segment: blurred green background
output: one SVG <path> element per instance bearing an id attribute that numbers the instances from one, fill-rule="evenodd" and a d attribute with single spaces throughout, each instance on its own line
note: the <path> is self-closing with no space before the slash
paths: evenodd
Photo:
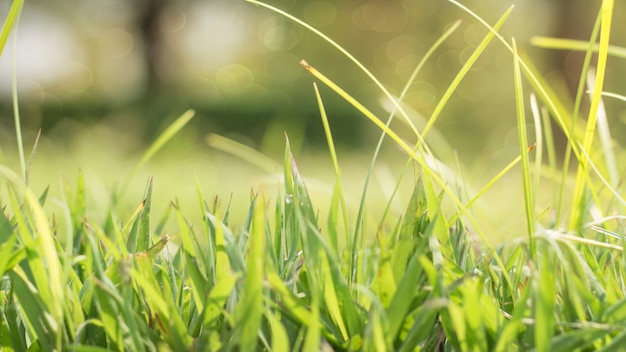
<path id="1" fill-rule="evenodd" d="M 83 168 L 94 192 L 101 193 L 128 173 L 148 143 L 169 123 L 188 108 L 196 109 L 197 115 L 159 158 L 135 178 L 136 187 L 130 187 L 131 199 L 140 199 L 147 175 L 155 175 L 164 199 L 193 197 L 195 178 L 211 193 L 246 204 L 249 187 L 276 184 L 277 177 L 206 145 L 205 137 L 211 133 L 227 136 L 279 161 L 284 149 L 284 131 L 288 134 L 307 177 L 333 180 L 312 85 L 314 79 L 298 63 L 305 59 L 386 120 L 381 92 L 354 65 L 320 38 L 283 17 L 241 0 L 90 0 L 26 0 L 14 43 L 11 39 L 0 59 L 0 162 L 17 165 L 10 80 L 15 72 L 27 151 L 38 128 L 42 128 L 42 140 L 33 164 L 33 185 L 57 187 L 59 173 L 73 181 L 77 169 Z M 276 0 L 267 2 L 317 27 L 362 61 L 393 93 L 399 94 L 421 57 L 450 25 L 461 18 L 463 24 L 426 64 L 404 100 L 419 114 L 428 117 L 455 74 L 488 31 L 478 22 L 446 0 L 352 0 L 330 1 Z M 435 127 L 455 150 L 468 179 L 478 187 L 519 154 L 515 124 L 511 54 L 495 39 L 462 82 Z M 569 0 L 474 0 L 461 2 L 492 24 L 514 3 L 516 7 L 501 33 L 506 38 L 514 38 L 566 100 L 571 100 L 576 86 L 583 54 L 532 48 L 529 38 L 536 35 L 588 40 L 599 5 L 597 1 Z M 380 131 L 328 89 L 321 89 L 345 171 L 356 198 Z M 389 143 L 385 149 L 379 179 L 394 179 L 405 156 Z M 607 109 L 615 136 L 625 135 L 626 114 L 623 104 L 608 100 Z M 626 68 L 622 60 L 610 59 L 606 90 L 620 93 Z M 623 1 L 616 1 L 615 27 L 626 20 Z M 626 37 L 622 30 L 613 30 L 612 44 L 626 46 Z M 493 193 L 509 192 L 510 184 L 494 187 Z M 0 4 L 0 13 L 7 14 L 10 3 Z M 382 182 L 377 196 L 389 194 Z M 517 190 L 510 197 L 512 207 L 516 205 Z M 407 129 L 399 122 L 392 126 L 398 130 Z M 455 165 L 456 160 L 443 160 L 446 164 Z M 402 135 L 414 143 L 411 134 Z"/>

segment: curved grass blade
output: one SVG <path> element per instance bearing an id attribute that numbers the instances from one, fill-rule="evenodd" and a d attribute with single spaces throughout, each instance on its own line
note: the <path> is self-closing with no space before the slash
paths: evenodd
<path id="1" fill-rule="evenodd" d="M 368 76 L 368 77 L 389 100 L 395 104 L 402 117 L 403 117 L 408 125 L 417 137 L 421 139 L 421 135 L 420 134 L 402 107 L 397 103 L 393 96 L 375 76 L 355 57 L 339 44 L 324 34 L 307 23 L 275 7 L 256 0 L 246 0 L 247 2 L 264 7 L 302 26 L 315 34 L 334 47 L 357 66 L 360 70 Z"/>

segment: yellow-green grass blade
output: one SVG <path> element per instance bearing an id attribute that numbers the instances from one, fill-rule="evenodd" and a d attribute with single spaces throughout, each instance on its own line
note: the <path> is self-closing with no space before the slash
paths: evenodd
<path id="1" fill-rule="evenodd" d="M 167 143 L 193 118 L 195 114 L 195 110 L 188 110 L 180 116 L 162 132 L 146 151 L 140 160 L 137 164 L 136 169 L 140 168 L 144 165 Z"/>
<path id="2" fill-rule="evenodd" d="M 35 140 L 33 144 L 33 149 L 32 149 L 24 170 L 25 183 L 28 187 L 30 183 L 30 178 L 32 167 L 32 162 L 33 162 L 38 148 L 41 135 L 41 128 L 39 128 L 36 135 Z M 40 197 L 40 202 L 43 206 L 44 202 L 42 202 Z"/>
<path id="3" fill-rule="evenodd" d="M 347 323 L 351 321 L 358 321 L 358 318 L 352 314 L 353 312 L 347 309 L 351 304 L 345 301 L 351 297 L 347 297 L 345 287 L 339 287 L 338 277 L 333 274 L 329 265 L 329 261 L 323 248 L 319 248 L 319 253 L 318 257 L 320 262 L 318 268 L 321 281 L 319 285 L 324 298 L 324 305 L 332 320 L 338 328 L 344 341 L 349 339 Z M 357 331 L 356 324 L 352 324 L 350 334 L 351 335 Z M 346 316 L 346 314 L 351 314 L 350 316 Z M 314 316 L 317 314 L 313 311 Z M 343 307 L 341 302 L 344 302 Z"/>
<path id="4" fill-rule="evenodd" d="M 406 152 L 421 166 L 423 171 L 431 176 L 433 181 L 445 191 L 459 211 L 465 215 L 468 220 L 474 227 L 477 233 L 485 244 L 494 255 L 494 259 L 500 267 L 505 268 L 502 260 L 476 222 L 472 216 L 468 212 L 456 195 L 448 186 L 446 182 L 439 177 L 430 167 L 424 159 L 424 155 L 418 156 L 415 150 L 405 142 L 392 130 L 388 127 L 375 115 L 327 77 L 303 60 L 300 64 L 314 76 L 324 83 L 364 115 L 378 127 L 382 130 L 402 149 Z M 503 276 L 507 282 L 512 282 L 509 274 L 503 271 Z"/>
<path id="5" fill-rule="evenodd" d="M 217 325 L 217 319 L 224 314 L 224 306 L 232 291 L 241 275 L 240 273 L 236 273 L 224 277 L 219 281 L 216 284 L 211 290 L 209 295 L 206 306 L 203 312 L 204 315 L 203 324 L 207 329 L 214 329 Z"/>
<path id="6" fill-rule="evenodd" d="M 603 0 L 601 10 L 601 19 L 600 38 L 597 61 L 597 70 L 596 79 L 591 100 L 591 104 L 587 121 L 582 147 L 587 152 L 591 150 L 595 134 L 598 110 L 601 99 L 601 95 L 606 69 L 608 53 L 608 48 L 610 36 L 614 2 L 613 0 Z M 585 173 L 587 173 L 587 163 L 586 159 L 579 159 L 579 164 L 573 196 L 572 203 L 573 205 L 569 225 L 570 229 L 578 229 L 583 216 L 578 205 L 583 199 L 583 194 L 585 186 Z"/>
<path id="7" fill-rule="evenodd" d="M 20 15 L 24 0 L 14 0 L 9 10 L 8 14 L 1 31 L 0 32 L 0 55 L 1 55 L 11 32 L 15 27 Z"/>
<path id="8" fill-rule="evenodd" d="M 368 190 L 372 174 L 385 137 L 386 133 L 382 131 L 371 160 L 364 184 L 358 211 L 355 222 L 354 243 L 357 243 L 357 239 L 360 235 L 361 226 L 364 213 Z M 427 61 L 432 55 L 460 25 L 461 21 L 457 21 L 440 36 L 424 55 L 409 78 L 398 98 L 398 104 L 400 104 L 407 93 L 413 82 Z M 406 173 L 411 163 L 412 158 L 409 157 L 403 168 L 392 193 L 388 201 L 380 223 L 383 224 L 392 204 L 392 202 L 400 188 L 401 181 Z M 441 150 L 451 151 L 452 149 L 439 134 L 435 130 L 431 135 L 431 139 L 442 142 L 437 145 L 438 154 L 443 155 L 449 155 L 453 153 L 446 153 Z M 389 110 L 390 114 L 385 125 L 389 128 L 397 109 L 395 105 Z M 404 259 L 404 263 L 409 260 L 408 256 Z M 399 279 L 400 273 L 394 277 Z M 398 270 L 403 270 L 403 267 Z"/>
<path id="9" fill-rule="evenodd" d="M 443 109 L 445 107 L 452 95 L 457 89 L 463 79 L 494 37 L 495 34 L 505 22 L 513 10 L 513 6 L 511 6 L 499 19 L 493 27 L 493 31 L 489 31 L 487 34 L 468 58 L 442 96 L 439 100 L 422 132 L 422 137 L 425 137 L 437 120 Z"/>
<path id="10" fill-rule="evenodd" d="M 271 350 L 276 352 L 281 351 L 286 351 L 290 350 L 290 346 L 289 337 L 285 328 L 280 319 L 280 316 L 271 312 L 265 311 L 265 317 L 269 324 L 271 332 L 271 339 L 272 343 Z"/>
<path id="11" fill-rule="evenodd" d="M 337 202 L 341 209 L 341 214 L 343 222 L 345 235 L 349 236 L 349 232 L 347 218 L 348 214 L 347 213 L 345 200 L 342 183 L 341 182 L 341 174 L 331 129 L 321 96 L 318 89 L 317 84 L 313 84 L 318 105 L 326 137 L 330 155 L 332 161 L 335 174 L 335 191 L 337 194 Z M 337 234 L 337 225 L 339 209 L 338 208 L 336 202 L 333 202 L 333 207 L 331 208 L 328 222 L 329 236 L 331 234 L 330 241 L 333 246 L 333 249 L 338 255 L 339 251 Z M 350 244 L 350 240 L 346 236 L 346 244 Z M 350 247 L 347 248 L 350 252 Z"/>
<path id="12" fill-rule="evenodd" d="M 196 257 L 197 253 L 201 253 L 201 251 L 197 250 L 195 245 L 197 241 L 192 240 L 192 236 L 195 236 L 190 230 L 182 211 L 180 205 L 178 198 L 173 203 L 176 211 L 179 229 L 179 235 L 181 239 L 182 245 L 182 249 L 188 254 L 193 257 Z"/>
<path id="13" fill-rule="evenodd" d="M 389 323 L 388 333 L 393 341 L 399 337 L 405 318 L 411 307 L 411 303 L 415 295 L 414 288 L 423 286 L 424 282 L 424 261 L 431 265 L 433 264 L 425 257 L 426 253 L 422 246 L 422 250 L 415 250 L 405 267 L 404 275 L 398 278 L 398 285 L 394 295 L 391 300 L 386 310 Z"/>
<path id="14" fill-rule="evenodd" d="M 427 164 L 423 157 L 418 156 L 417 154 L 403 139 L 387 126 L 375 115 L 358 101 L 327 77 L 310 65 L 305 60 L 301 60 L 301 65 L 314 76 L 330 88 L 351 105 L 364 115 L 372 122 L 383 131 L 400 147 L 406 152 L 425 169 L 426 172 L 432 173 L 436 183 L 446 190 L 447 193 L 452 197 L 454 197 L 456 205 L 462 208 L 462 204 L 456 198 L 451 190 L 447 186 L 445 182 L 437 175 L 431 169 Z"/>
<path id="15" fill-rule="evenodd" d="M 265 252 L 266 248 L 265 219 L 265 200 L 262 192 L 255 200 L 255 206 L 253 211 L 252 226 L 250 232 L 250 236 L 247 243 L 247 250 L 248 254 L 246 262 L 246 266 L 247 270 L 245 279 L 245 284 L 240 301 L 238 303 L 235 312 L 237 327 L 235 335 L 242 351 L 252 351 L 258 348 L 258 334 L 264 309 L 263 298 L 263 282 L 265 270 Z"/>
<path id="16" fill-rule="evenodd" d="M 548 163 L 548 177 L 551 181 L 551 185 L 550 187 L 553 191 L 552 204 L 556 205 L 558 201 L 558 187 L 556 186 L 557 172 L 557 168 L 556 147 L 554 135 L 550 121 L 550 117 L 548 112 L 546 108 L 542 106 L 541 113 L 541 122 L 543 126 L 546 148 Z"/>
<path id="17" fill-rule="evenodd" d="M 560 38 L 541 36 L 533 36 L 530 40 L 531 44 L 542 48 L 573 51 L 587 51 L 590 43 L 587 41 Z M 609 45 L 607 51 L 608 55 L 624 59 L 626 59 L 626 48 L 614 45 Z M 597 53 L 601 44 L 592 42 L 592 51 Z"/>
<path id="18" fill-rule="evenodd" d="M 145 255 L 135 256 L 134 267 L 129 274 L 137 287 L 136 291 L 141 294 L 150 315 L 150 319 L 155 321 L 157 329 L 163 331 L 164 335 L 168 337 L 175 348 L 181 350 L 188 350 L 192 347 L 193 339 L 188 333 L 185 324 L 180 315 L 176 310 L 176 305 L 172 297 L 166 280 L 159 280 L 155 274 L 154 262 L 155 252 L 160 252 L 164 246 L 166 242 L 162 240 L 163 245 L 155 245 L 157 248 L 151 248 Z M 157 267 L 158 273 L 163 272 Z"/>
<path id="19" fill-rule="evenodd" d="M 5 166 L 0 165 L 0 174 L 16 188 L 22 187 L 27 209 L 26 214 L 31 217 L 28 225 L 21 215 L 22 211 L 10 187 L 11 203 L 17 219 L 22 218 L 18 233 L 25 245 L 30 251 L 28 261 L 35 276 L 35 283 L 42 294 L 42 298 L 49 310 L 48 312 L 57 324 L 62 324 L 63 318 L 63 306 L 65 289 L 63 283 L 65 279 L 57 250 L 57 243 L 51 231 L 46 215 L 37 198 L 29 188 L 23 187 L 23 183 L 18 176 Z M 55 334 L 55 345 L 58 349 L 61 342 L 61 330 L 54 330 L 50 332 Z M 30 231 L 36 231 L 36 238 Z"/>
<path id="20" fill-rule="evenodd" d="M 40 295 L 41 291 L 38 290 L 39 285 L 30 281 L 27 275 L 21 267 L 17 266 L 8 274 L 12 281 L 14 291 L 13 293 L 17 298 L 22 311 L 21 318 L 25 320 L 24 323 L 27 330 L 27 335 L 37 343 L 45 350 L 59 350 L 61 345 L 60 335 L 62 328 L 61 321 L 56 320 L 51 314 L 49 303 L 45 302 L 47 298 Z"/>
<path id="21" fill-rule="evenodd" d="M 17 89 L 17 60 L 16 58 L 17 52 L 16 48 L 17 38 L 15 35 L 13 43 L 13 56 L 12 60 L 13 64 L 12 71 L 12 98 L 16 136 L 22 174 L 25 183 L 28 184 L 26 162 L 22 138 L 21 123 L 18 100 Z M 17 26 L 23 5 L 23 0 L 14 0 L 8 13 L 1 31 L 0 32 L 0 55 L 2 54 L 8 38 L 12 31 L 17 30 Z"/>
<path id="22" fill-rule="evenodd" d="M 72 232 L 68 232 L 68 237 L 64 240 L 69 242 L 69 246 L 76 251 L 80 251 L 80 244 L 82 237 L 84 226 L 84 222 L 86 218 L 86 197 L 84 177 L 82 170 L 79 170 L 77 176 L 74 198 L 68 183 L 64 181 L 65 189 L 65 199 L 69 209 L 70 223 L 73 225 Z"/>
<path id="23" fill-rule="evenodd" d="M 307 329 L 304 341 L 304 351 L 320 351 L 320 344 L 321 330 L 319 324 L 310 324 Z M 311 292 L 311 318 L 315 321 L 320 321 L 320 292 L 315 288 L 313 288 L 313 292 Z M 343 336 L 344 340 L 347 339 L 347 336 Z"/>
<path id="24" fill-rule="evenodd" d="M 522 70 L 539 96 L 549 108 L 558 124 L 562 127 L 563 131 L 570 140 L 568 120 L 570 122 L 570 117 L 563 103 L 557 99 L 557 95 L 552 91 L 547 83 L 543 81 L 536 68 L 532 67 L 530 60 L 526 57 L 519 53 L 520 58 L 519 62 Z M 514 50 L 510 43 L 481 17 L 467 7 L 455 0 L 449 0 L 449 2 L 460 8 L 474 18 L 485 27 L 490 30 L 499 41 L 514 55 Z"/>
<path id="25" fill-rule="evenodd" d="M 514 50 L 514 76 L 516 103 L 517 123 L 519 144 L 521 156 L 522 175 L 526 218 L 527 230 L 532 258 L 536 257 L 534 235 L 535 218 L 534 209 L 534 198 L 530 178 L 529 161 L 528 154 L 524 151 L 528 150 L 528 145 L 526 127 L 526 122 L 524 104 L 524 95 L 522 86 L 521 73 L 519 61 L 519 57 L 517 53 L 516 41 L 513 39 L 512 43 Z"/>
<path id="26" fill-rule="evenodd" d="M 537 258 L 538 264 L 532 277 L 533 297 L 533 318 L 535 322 L 533 327 L 534 331 L 534 347 L 539 351 L 545 351 L 550 350 L 551 341 L 554 334 L 554 326 L 555 304 L 557 293 L 554 261 L 557 260 L 548 246 L 541 245 L 541 255 Z"/>
<path id="27" fill-rule="evenodd" d="M 464 207 L 468 209 L 477 201 L 481 198 L 483 194 L 487 192 L 493 185 L 505 175 L 515 166 L 521 161 L 522 157 L 521 155 L 514 159 L 508 164 L 499 172 L 495 176 L 491 178 L 487 184 L 479 191 L 466 203 Z M 449 223 L 453 223 L 457 221 L 463 214 L 462 212 L 458 212 L 450 219 Z M 527 153 L 531 152 L 534 148 L 534 145 L 528 148 Z"/>
<path id="28" fill-rule="evenodd" d="M 506 352 L 511 350 L 511 345 L 517 341 L 519 333 L 523 326 L 523 320 L 527 314 L 528 308 L 526 304 L 517 304 L 511 317 L 505 322 L 500 330 L 496 345 L 493 350 L 496 352 Z M 522 292 L 519 298 L 519 302 L 527 302 L 532 293 L 532 287 L 528 285 L 522 289 Z"/>
<path id="29" fill-rule="evenodd" d="M 432 329 L 438 319 L 439 311 L 446 308 L 448 305 L 449 300 L 442 298 L 433 298 L 425 301 L 416 311 L 416 317 L 412 326 L 406 337 L 402 339 L 400 347 L 398 351 L 403 352 L 414 351 L 416 346 L 424 346 L 427 350 L 429 346 L 424 342 L 433 339 L 428 337 L 432 333 Z"/>
<path id="30" fill-rule="evenodd" d="M 441 207 L 441 199 L 437 194 L 433 185 L 431 175 L 423 171 L 424 183 L 423 182 L 426 199 L 426 203 L 430 219 L 430 231 L 432 231 L 431 239 L 436 238 L 439 243 L 438 248 L 441 252 L 442 258 L 442 266 L 444 261 L 449 260 L 453 262 L 456 262 L 454 251 L 452 249 L 450 240 L 448 223 Z M 436 254 L 433 252 L 433 261 L 435 261 Z"/>
<path id="31" fill-rule="evenodd" d="M 232 270 L 226 249 L 227 244 L 225 237 L 224 229 L 219 220 L 219 213 L 216 211 L 215 217 L 217 221 L 217 225 L 215 228 L 215 281 L 218 282 L 227 277 L 232 275 Z"/>
<path id="32" fill-rule="evenodd" d="M 147 184 L 143 202 L 142 203 L 141 211 L 131 230 L 130 231 L 126 247 L 130 253 L 145 251 L 150 247 L 150 214 L 153 179 L 150 177 Z"/>
<path id="33" fill-rule="evenodd" d="M 598 169 L 591 158 L 583 148 L 581 150 L 589 166 L 596 174 L 599 179 L 612 194 L 620 203 L 622 206 L 626 206 L 626 201 L 617 191 L 612 184 L 607 181 L 606 179 Z M 599 200 L 595 200 L 599 206 L 601 204 Z"/>
<path id="34" fill-rule="evenodd" d="M 421 241 L 418 234 L 423 233 L 428 221 L 427 203 L 422 178 L 418 178 L 416 182 L 410 199 L 403 217 L 402 223 L 394 239 L 393 251 L 391 258 L 393 265 L 393 277 L 398 283 L 405 273 L 409 261 L 416 251 L 423 250 L 418 247 Z M 383 252 L 380 260 L 383 260 Z"/>
<path id="35" fill-rule="evenodd" d="M 389 248 L 388 239 L 380 229 L 376 234 L 378 248 L 380 252 L 378 259 L 378 265 L 377 274 L 372 284 L 372 290 L 376 293 L 377 297 L 384 308 L 388 308 L 397 288 L 397 284 L 396 277 L 401 277 L 394 275 L 394 270 L 392 254 L 393 252 Z M 406 267 L 406 258 L 403 265 L 399 267 L 399 271 L 403 272 Z"/>
<path id="36" fill-rule="evenodd" d="M 520 65 L 529 82 L 537 94 L 547 107 L 565 135 L 568 141 L 572 142 L 578 140 L 578 136 L 582 135 L 579 130 L 575 120 L 570 114 L 564 104 L 560 101 L 555 93 L 541 76 L 528 57 L 520 53 Z M 469 14 L 477 20 L 484 26 L 492 31 L 504 46 L 513 54 L 513 47 L 483 19 L 468 8 L 454 0 L 448 0 Z M 572 150 L 578 159 L 581 157 L 578 148 L 572 144 Z M 557 209 L 557 223 L 559 223 L 561 207 L 560 200 Z M 560 195 L 561 199 L 564 192 L 562 188 Z M 565 177 L 566 173 L 561 174 Z M 560 183 L 564 185 L 565 181 Z"/>
<path id="37" fill-rule="evenodd" d="M 143 200 L 140 204 L 135 211 L 127 221 L 122 229 L 116 229 L 116 241 L 121 244 L 122 243 L 130 243 L 129 240 L 131 236 L 131 233 L 137 225 L 137 220 L 141 214 L 145 206 L 146 200 Z M 127 255 L 130 251 L 126 244 L 125 246 L 120 246 L 120 249 L 123 255 Z"/>

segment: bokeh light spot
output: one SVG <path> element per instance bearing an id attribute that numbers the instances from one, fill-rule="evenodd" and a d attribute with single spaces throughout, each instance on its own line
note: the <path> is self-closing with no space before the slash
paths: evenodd
<path id="1" fill-rule="evenodd" d="M 482 24 L 476 23 L 469 26 L 464 32 L 464 37 L 467 44 L 472 45 L 478 45 L 484 38 L 488 33 Z"/>
<path id="2" fill-rule="evenodd" d="M 417 53 L 417 48 L 418 44 L 416 39 L 412 36 L 407 35 L 403 35 L 395 38 L 388 43 L 386 53 L 390 60 L 397 62 L 409 55 L 413 55 Z"/>
<path id="3" fill-rule="evenodd" d="M 440 72 L 447 75 L 454 75 L 457 70 L 458 70 L 459 66 L 459 50 L 448 50 L 438 57 L 437 62 L 437 67 Z"/>
<path id="4" fill-rule="evenodd" d="M 417 81 L 412 85 L 412 89 L 405 95 L 404 101 L 408 104 L 413 108 L 419 110 L 423 110 L 431 108 L 434 104 L 436 100 L 436 90 L 432 84 L 426 81 Z"/>
<path id="5" fill-rule="evenodd" d="M 262 41 L 267 48 L 273 51 L 287 51 L 291 49 L 297 45 L 298 41 L 298 36 L 294 30 L 286 26 L 280 25 L 276 25 L 267 29 L 262 35 Z"/>

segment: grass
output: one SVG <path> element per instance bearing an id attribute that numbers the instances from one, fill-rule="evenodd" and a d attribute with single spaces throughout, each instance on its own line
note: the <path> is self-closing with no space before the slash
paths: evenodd
<path id="1" fill-rule="evenodd" d="M 578 120 L 590 60 L 584 61 L 577 102 L 571 107 L 562 102 L 524 54 L 497 32 L 513 9 L 506 11 L 493 27 L 456 1 L 450 1 L 487 28 L 487 34 L 453 81 L 421 131 L 413 125 L 403 105 L 364 66 L 332 40 L 296 18 L 258 1 L 249 1 L 279 13 L 313 31 L 352 59 L 394 105 L 386 123 L 308 62 L 302 66 L 325 87 L 313 86 L 326 136 L 335 179 L 332 193 L 325 199 L 328 216 L 321 215 L 286 139 L 280 185 L 274 193 L 262 188 L 250 191 L 249 206 L 241 225 L 233 225 L 231 207 L 206 196 L 199 181 L 195 188 L 200 222 L 189 221 L 193 206 L 174 199 L 161 217 L 154 219 L 153 180 L 148 181 L 134 211 L 118 215 L 116 201 L 124 195 L 133 177 L 194 115 L 186 111 L 145 152 L 129 177 L 103 201 L 111 206 L 100 222 L 87 215 L 87 182 L 80 171 L 74 185 L 64 182 L 62 211 L 49 213 L 48 189 L 37 195 L 25 182 L 28 168 L 20 145 L 21 173 L 0 165 L 0 174 L 7 185 L 0 222 L 0 349 L 9 351 L 200 350 L 348 350 L 573 351 L 618 351 L 626 341 L 625 257 L 623 184 L 613 175 L 624 155 L 611 141 L 606 126 L 595 129 L 596 121 L 607 121 L 600 108 L 602 96 L 622 97 L 617 93 L 601 92 L 607 56 L 625 50 L 609 46 L 612 1 L 603 1 L 598 24 L 588 43 L 539 38 L 534 42 L 557 49 L 585 50 L 588 58 L 598 51 L 598 68 L 592 88 L 587 121 Z M 477 193 L 460 181 L 463 177 L 444 166 L 454 161 L 440 159 L 426 138 L 465 74 L 493 39 L 511 50 L 519 139 L 519 154 Z M 331 92 L 345 99 L 382 131 L 356 212 L 349 211 L 340 163 L 323 97 Z M 526 229 L 515 239 L 495 245 L 472 213 L 484 193 L 513 171 L 522 177 Z M 408 156 L 401 178 L 408 178 L 414 187 L 403 212 L 389 211 L 403 181 L 397 180 L 379 220 L 366 219 L 367 207 L 374 207 L 367 195 L 380 146 L 388 138 Z M 271 170 L 273 161 L 256 156 L 255 151 L 218 136 L 209 136 L 208 143 Z M 569 157 L 558 165 L 550 117 L 568 138 L 569 151 L 577 164 L 575 175 L 569 171 Z M 543 190 L 544 180 L 556 187 L 550 215 L 537 210 L 536 197 Z M 415 143 L 406 142 L 389 126 L 397 112 L 415 133 Z M 527 100 L 535 126 L 536 145 L 527 141 Z M 15 23 L 8 19 L 0 38 L 5 40 Z M 433 46 L 433 50 L 457 27 L 456 23 Z M 566 193 L 574 193 L 571 207 L 564 206 Z M 22 3 L 14 1 L 14 20 Z M 171 220 L 178 224 L 175 231 L 168 230 Z M 407 85 L 419 74 L 420 62 Z"/>

